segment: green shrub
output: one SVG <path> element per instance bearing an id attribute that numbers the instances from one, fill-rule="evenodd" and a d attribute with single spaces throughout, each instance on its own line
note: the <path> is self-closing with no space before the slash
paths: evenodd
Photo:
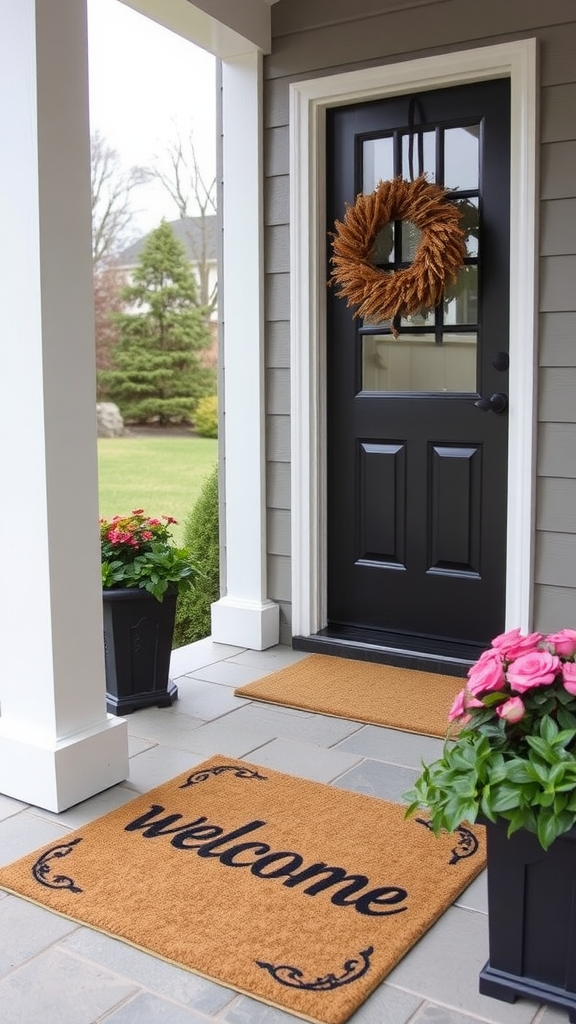
<path id="1" fill-rule="evenodd" d="M 211 603 L 219 599 L 219 528 L 218 505 L 218 465 L 205 480 L 196 504 L 184 524 L 183 544 L 189 551 L 192 559 L 203 574 L 195 578 L 193 588 L 179 595 L 177 605 L 173 647 L 180 647 L 210 636 L 211 627 L 210 610 Z"/>
<path id="2" fill-rule="evenodd" d="M 218 424 L 217 401 L 216 395 L 202 397 L 198 402 L 195 413 L 194 418 L 196 432 L 203 437 L 216 438 L 218 435 Z"/>

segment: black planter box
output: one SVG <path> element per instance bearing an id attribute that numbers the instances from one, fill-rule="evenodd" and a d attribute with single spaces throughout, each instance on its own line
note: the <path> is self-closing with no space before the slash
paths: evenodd
<path id="1" fill-rule="evenodd" d="M 488 860 L 489 958 L 480 975 L 480 993 L 512 1003 L 520 996 L 566 1009 L 571 1024 L 576 1023 L 576 827 L 557 839 L 547 851 L 543 850 L 534 834 L 522 830 L 507 838 L 507 825 L 486 823 Z"/>
<path id="2" fill-rule="evenodd" d="M 177 698 L 177 688 L 168 677 L 174 629 L 177 594 L 175 590 L 167 592 L 161 603 L 144 589 L 103 590 L 104 637 L 107 701 L 107 711 L 117 715 L 129 714 L 140 708 L 154 705 L 161 707 L 170 706 Z"/>

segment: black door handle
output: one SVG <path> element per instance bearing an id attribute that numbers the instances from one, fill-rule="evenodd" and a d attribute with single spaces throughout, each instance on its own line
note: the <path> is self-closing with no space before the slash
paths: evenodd
<path id="1" fill-rule="evenodd" d="M 489 399 L 484 397 L 479 399 L 474 403 L 476 407 L 485 412 L 492 411 L 499 414 L 505 411 L 508 405 L 508 397 L 506 394 L 499 392 L 491 395 Z"/>

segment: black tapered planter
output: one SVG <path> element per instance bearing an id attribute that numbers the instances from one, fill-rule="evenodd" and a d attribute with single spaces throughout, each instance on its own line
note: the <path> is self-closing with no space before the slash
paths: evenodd
<path id="1" fill-rule="evenodd" d="M 174 703 L 178 696 L 177 686 L 168 678 L 174 628 L 177 594 L 176 589 L 167 591 L 161 603 L 144 589 L 103 589 L 104 639 L 107 699 L 107 709 L 111 714 L 124 715 L 146 706 L 167 707 Z"/>
<path id="2" fill-rule="evenodd" d="M 534 834 L 521 830 L 507 839 L 507 824 L 487 824 L 489 939 L 489 960 L 480 973 L 480 993 L 511 1003 L 521 996 L 566 1009 L 571 1024 L 576 1024 L 576 827 L 559 837 L 547 851 L 543 850 Z"/>

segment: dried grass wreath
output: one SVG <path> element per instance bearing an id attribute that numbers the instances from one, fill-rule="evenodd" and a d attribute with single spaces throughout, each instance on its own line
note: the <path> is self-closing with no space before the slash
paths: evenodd
<path id="1" fill-rule="evenodd" d="M 333 248 L 331 282 L 340 286 L 339 296 L 347 299 L 347 306 L 356 305 L 355 317 L 362 317 L 370 322 L 391 320 L 400 315 L 406 316 L 423 308 L 433 308 L 439 303 L 446 285 L 453 282 L 463 264 L 465 252 L 465 234 L 460 225 L 461 215 L 456 206 L 445 199 L 447 190 L 428 182 L 425 174 L 410 182 L 400 177 L 381 182 L 371 194 L 359 194 L 354 205 L 348 206 L 343 222 L 335 221 L 335 232 L 331 235 Z M 423 232 L 413 262 L 409 267 L 395 271 L 383 271 L 374 266 L 373 261 L 377 237 L 382 228 L 391 221 L 409 221 Z"/>

